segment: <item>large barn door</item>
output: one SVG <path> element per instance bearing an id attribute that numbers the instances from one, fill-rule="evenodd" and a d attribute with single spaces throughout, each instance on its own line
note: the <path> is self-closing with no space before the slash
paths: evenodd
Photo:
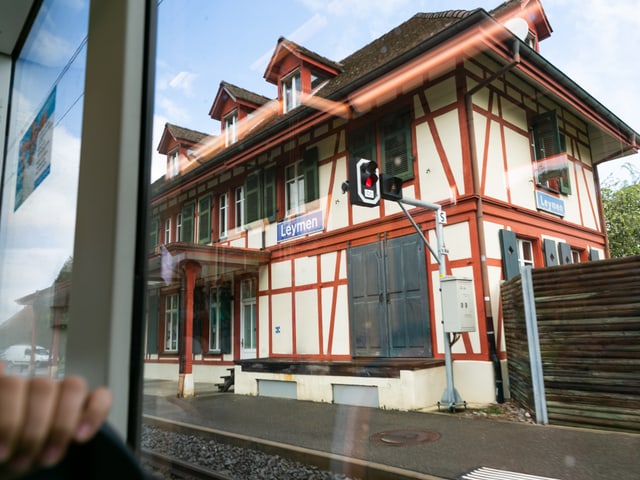
<path id="1" fill-rule="evenodd" d="M 355 356 L 400 357 L 428 357 L 432 355 L 431 348 L 429 310 L 424 246 L 419 236 L 415 234 L 386 241 L 382 241 L 350 249 L 349 254 L 349 271 L 350 311 L 352 342 L 352 350 Z"/>

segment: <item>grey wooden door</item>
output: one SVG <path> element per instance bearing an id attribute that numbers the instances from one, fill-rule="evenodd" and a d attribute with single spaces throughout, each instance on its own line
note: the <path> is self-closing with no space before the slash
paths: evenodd
<path id="1" fill-rule="evenodd" d="M 426 269 L 424 245 L 418 234 L 386 240 L 350 249 L 348 278 L 350 297 L 350 313 L 352 346 L 353 356 L 393 357 L 432 357 Z"/>

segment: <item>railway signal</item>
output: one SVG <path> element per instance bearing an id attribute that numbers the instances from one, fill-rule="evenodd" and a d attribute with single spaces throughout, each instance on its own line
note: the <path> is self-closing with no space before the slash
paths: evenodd
<path id="1" fill-rule="evenodd" d="M 376 206 L 379 204 L 381 196 L 380 190 L 379 173 L 377 163 L 371 160 L 361 158 L 351 162 L 352 168 L 350 169 L 349 190 L 350 202 L 354 205 L 358 205 L 370 207 Z"/>

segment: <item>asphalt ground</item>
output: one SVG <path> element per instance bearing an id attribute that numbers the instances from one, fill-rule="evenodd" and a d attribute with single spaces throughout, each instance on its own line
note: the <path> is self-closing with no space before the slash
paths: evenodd
<path id="1" fill-rule="evenodd" d="M 149 380 L 145 382 L 143 414 L 245 437 L 252 437 L 277 444 L 288 445 L 311 452 L 318 452 L 338 458 L 346 457 L 444 479 L 521 479 L 546 478 L 562 480 L 640 480 L 640 435 L 579 428 L 529 424 L 486 418 L 472 418 L 455 413 L 441 412 L 403 412 L 391 410 L 266 397 L 237 395 L 232 392 L 218 393 L 214 384 L 195 384 L 196 397 L 190 398 L 177 398 L 177 382 Z"/>

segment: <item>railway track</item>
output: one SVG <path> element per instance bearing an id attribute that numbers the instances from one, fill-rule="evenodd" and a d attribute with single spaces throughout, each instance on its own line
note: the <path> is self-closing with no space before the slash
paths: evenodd
<path id="1" fill-rule="evenodd" d="M 175 479 L 176 478 L 187 480 L 234 480 L 233 478 L 219 471 L 211 470 L 192 463 L 183 461 L 174 457 L 143 449 L 140 453 L 140 458 L 143 464 L 150 471 L 165 478 Z"/>
<path id="2" fill-rule="evenodd" d="M 362 479 L 373 480 L 442 480 L 441 478 L 426 474 L 359 459 L 309 449 L 301 447 L 198 426 L 151 416 L 143 415 L 143 424 L 147 426 L 172 435 L 184 435 L 191 439 L 187 444 L 196 440 L 205 443 L 205 450 L 210 448 L 210 441 L 242 449 L 257 451 L 278 460 L 296 464 L 311 471 L 310 476 L 300 476 L 299 471 L 295 477 L 283 476 L 282 472 L 263 478 L 302 478 L 356 480 Z M 155 467 L 174 476 L 165 476 L 165 478 L 208 479 L 234 480 L 248 478 L 246 472 L 237 474 L 230 468 L 223 472 L 215 469 L 218 467 L 207 468 L 201 465 L 195 465 L 190 455 L 191 462 L 176 458 L 181 455 L 174 453 L 170 455 L 146 448 L 143 440 L 143 459 Z M 260 465 L 253 468 L 262 468 Z"/>

